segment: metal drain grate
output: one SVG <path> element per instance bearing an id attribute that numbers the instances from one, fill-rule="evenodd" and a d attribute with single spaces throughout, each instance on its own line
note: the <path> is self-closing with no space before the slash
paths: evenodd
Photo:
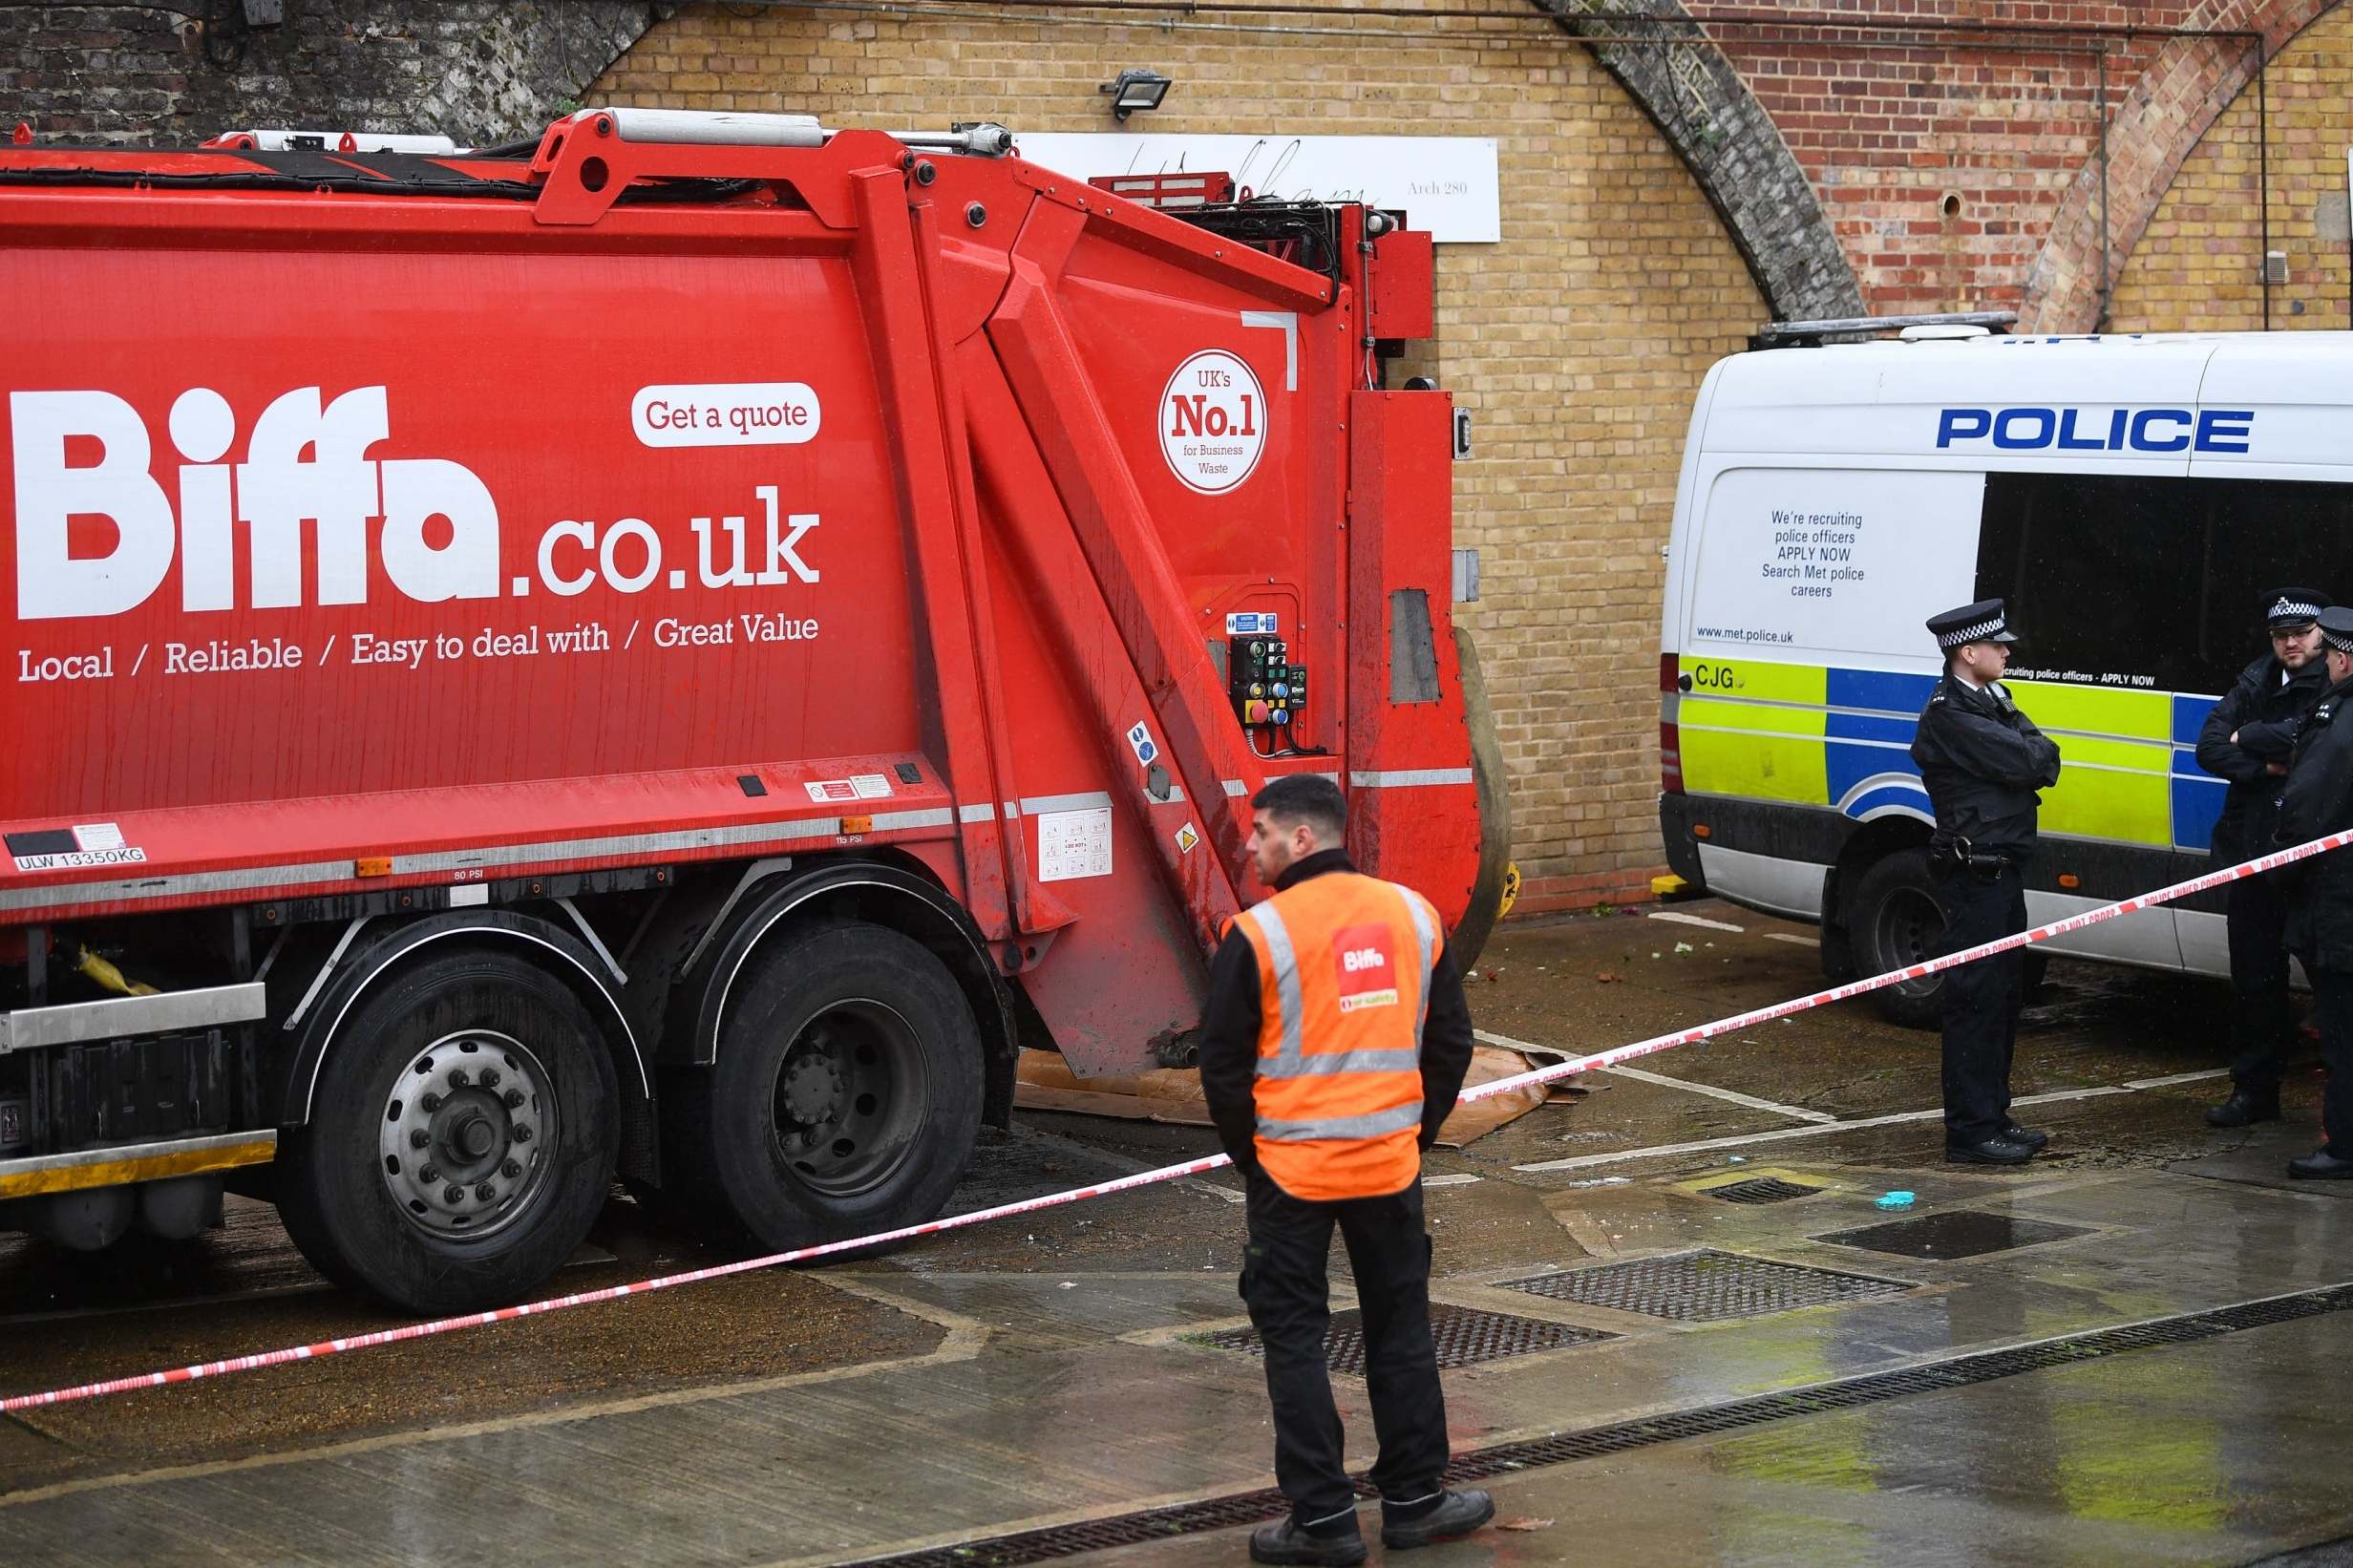
<path id="1" fill-rule="evenodd" d="M 1502 1474 L 1918 1394 L 1947 1390 L 2145 1348 L 2198 1342 L 2250 1329 L 2353 1309 L 2353 1284 L 2340 1284 L 2279 1298 L 1953 1358 L 1931 1366 L 1874 1374 L 1458 1454 L 1443 1473 L 1448 1485 L 1463 1485 Z M 1012 1568 L 1088 1553 L 1253 1524 L 1281 1516 L 1288 1505 L 1278 1491 L 1266 1489 L 887 1556 L 858 1559 L 843 1568 Z M 1361 1478 L 1355 1486 L 1361 1498 L 1374 1494 Z"/>
<path id="2" fill-rule="evenodd" d="M 1769 1176 L 1761 1176 L 1702 1189 L 1702 1196 L 1732 1203 L 1750 1205 L 1775 1203 L 1816 1195 L 1821 1189 Z"/>
<path id="3" fill-rule="evenodd" d="M 1911 1283 L 1819 1269 L 1706 1249 L 1500 1282 L 1498 1288 L 1680 1322 L 1710 1322 L 1762 1315 L 1815 1305 L 1878 1299 L 1902 1294 L 1917 1287 Z"/>
<path id="4" fill-rule="evenodd" d="M 2089 1234 L 2089 1228 L 1975 1211 L 1955 1211 L 1869 1226 L 1817 1237 L 1820 1241 L 1910 1258 L 1942 1261 L 1979 1256 Z"/>
<path id="5" fill-rule="evenodd" d="M 1618 1337 L 1600 1330 L 1434 1303 L 1430 1313 L 1439 1367 L 1452 1368 Z M 1366 1355 L 1361 1312 L 1350 1309 L 1333 1314 L 1325 1342 L 1327 1367 L 1338 1373 L 1362 1374 Z M 1263 1356 L 1263 1345 L 1255 1327 L 1221 1330 L 1197 1337 L 1197 1343 Z"/>

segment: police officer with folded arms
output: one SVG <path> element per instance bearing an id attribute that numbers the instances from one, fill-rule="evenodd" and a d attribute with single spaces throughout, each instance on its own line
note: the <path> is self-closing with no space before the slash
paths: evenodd
<path id="1" fill-rule="evenodd" d="M 2230 784 L 2210 842 L 2213 864 L 2219 866 L 2240 863 L 2272 850 L 2298 729 L 2327 684 L 2318 618 L 2330 600 L 2316 589 L 2283 586 L 2263 595 L 2259 612 L 2269 627 L 2270 650 L 2250 664 L 2205 720 L 2195 752 L 2200 767 Z M 2236 1128 L 2279 1117 L 2279 1082 L 2294 1028 L 2285 938 L 2288 905 L 2282 888 L 2269 877 L 2248 877 L 2230 884 L 2226 892 L 2229 957 L 2236 1000 L 2231 1095 L 2205 1112 L 2209 1124 Z"/>
<path id="2" fill-rule="evenodd" d="M 2323 1145 L 2313 1154 L 2288 1162 L 2289 1176 L 2307 1179 L 2353 1179 L 2353 845 L 2322 854 L 2278 872 L 2288 892 L 2287 947 L 2301 962 L 2312 986 L 2327 1080 L 2322 1108 Z M 2353 607 L 2321 608 L 2317 622 L 2324 644 L 2326 687 L 2299 732 L 2279 807 L 2278 846 L 2288 847 L 2353 828 Z"/>
<path id="3" fill-rule="evenodd" d="M 1325 1361 L 1328 1252 L 1335 1225 L 1346 1242 L 1363 1321 L 1365 1373 L 1379 1448 L 1369 1477 L 1381 1495 L 1384 1544 L 1394 1551 L 1471 1533 L 1493 1517 L 1494 1502 L 1483 1491 L 1448 1492 L 1439 1479 L 1450 1451 L 1427 1298 L 1431 1247 L 1424 1223 L 1419 1160 L 1455 1103 L 1473 1055 L 1472 1023 L 1433 907 L 1411 890 L 1357 873 L 1344 851 L 1345 799 L 1330 778 L 1288 774 L 1256 794 L 1249 849 L 1272 897 L 1237 918 L 1214 960 L 1199 1049 L 1201 1084 L 1223 1148 L 1246 1176 L 1248 1239 L 1240 1290 L 1261 1340 L 1275 1428 L 1276 1474 L 1291 1513 L 1253 1534 L 1250 1557 L 1262 1563 L 1355 1564 L 1367 1558 Z"/>
<path id="4" fill-rule="evenodd" d="M 1926 623 L 1946 661 L 1945 672 L 1924 707 L 1911 752 L 1931 800 L 1937 824 L 1928 851 L 1938 898 L 1948 920 L 1942 951 L 1953 952 L 2026 929 L 2023 869 L 2036 848 L 2039 790 L 2055 784 L 2060 769 L 2059 751 L 2016 706 L 1999 681 L 2017 637 L 2007 625 L 2003 601 L 1995 598 L 1946 611 Z M 1943 1102 L 1948 1160 L 2001 1165 L 2023 1164 L 2047 1143 L 2047 1134 L 2022 1127 L 2011 1118 L 2009 1082 L 2017 1021 L 2023 999 L 2024 950 L 2015 949 L 1944 971 L 1941 1002 Z"/>

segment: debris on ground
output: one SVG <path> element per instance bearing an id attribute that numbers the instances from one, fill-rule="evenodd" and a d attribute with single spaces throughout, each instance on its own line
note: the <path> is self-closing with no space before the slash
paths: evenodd
<path id="1" fill-rule="evenodd" d="M 1511 1519 L 1497 1521 L 1494 1528 L 1500 1531 L 1515 1532 L 1532 1532 L 1551 1528 L 1556 1521 L 1550 1518 L 1516 1517 Z"/>
<path id="2" fill-rule="evenodd" d="M 1895 1210 L 1907 1208 L 1913 1205 L 1917 1197 L 1913 1192 L 1897 1190 L 1889 1192 L 1875 1200 L 1875 1207 L 1886 1210 Z"/>

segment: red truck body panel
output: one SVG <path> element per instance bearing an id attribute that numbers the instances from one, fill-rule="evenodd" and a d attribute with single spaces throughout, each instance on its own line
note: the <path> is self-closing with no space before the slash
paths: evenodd
<path id="1" fill-rule="evenodd" d="M 1448 398 L 1366 391 L 1365 311 L 1349 287 L 1013 159 L 916 158 L 888 137 L 843 132 L 819 148 L 652 146 L 595 138 L 591 111 L 555 127 L 533 167 L 453 159 L 443 172 L 533 186 L 532 196 L 0 185 L 0 291 L 16 302 L 0 368 L 11 483 L 0 493 L 1 720 L 13 743 L 0 779 L 0 923 L 20 925 L 400 886 L 433 908 L 473 880 L 546 872 L 897 845 L 929 868 L 972 915 L 1082 1072 L 1134 1066 L 1198 1016 L 1205 949 L 1256 887 L 1242 853 L 1249 793 L 1274 771 L 1335 773 L 1354 795 L 1359 853 L 1458 920 L 1469 901 L 1479 833 L 1448 607 Z M 1258 756 L 1214 661 L 1234 613 L 1272 614 L 1312 680 L 1283 759 Z M 0 166 L 218 174 L 255 155 L 15 151 Z M 655 179 L 737 181 L 721 193 L 632 202 Z M 1393 667 L 1433 648 L 1434 689 Z M 1424 620 L 1393 627 L 1399 591 L 1419 591 Z"/>

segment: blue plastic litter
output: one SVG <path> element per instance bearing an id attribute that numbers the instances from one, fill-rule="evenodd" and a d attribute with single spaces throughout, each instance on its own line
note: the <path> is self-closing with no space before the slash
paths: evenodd
<path id="1" fill-rule="evenodd" d="M 1875 1200 L 1876 1208 L 1891 1210 L 1908 1208 L 1916 1201 L 1916 1195 L 1909 1191 L 1891 1191 Z"/>

